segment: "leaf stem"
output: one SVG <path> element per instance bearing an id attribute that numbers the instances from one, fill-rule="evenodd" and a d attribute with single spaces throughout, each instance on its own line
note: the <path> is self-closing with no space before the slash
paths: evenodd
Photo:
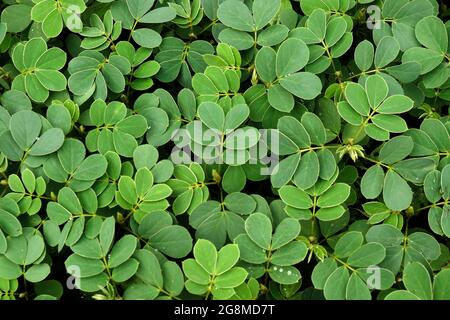
<path id="1" fill-rule="evenodd" d="M 418 212 L 428 209 L 443 205 L 447 205 L 449 204 L 449 200 L 445 200 L 443 201 L 438 203 L 434 203 L 430 205 L 417 209 L 417 213 Z"/>
<path id="2" fill-rule="evenodd" d="M 353 272 L 357 272 L 357 270 L 352 267 L 348 264 L 340 259 L 334 255 L 331 255 L 331 257 L 340 263 L 345 267 L 352 271 Z"/>

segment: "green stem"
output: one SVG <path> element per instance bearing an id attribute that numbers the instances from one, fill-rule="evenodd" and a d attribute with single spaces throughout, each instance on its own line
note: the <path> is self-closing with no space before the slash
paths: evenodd
<path id="1" fill-rule="evenodd" d="M 386 169 L 391 170 L 392 170 L 392 167 L 389 166 L 385 164 L 378 160 L 376 160 L 366 156 L 366 157 L 363 158 L 371 162 L 386 168 Z"/>
<path id="2" fill-rule="evenodd" d="M 430 205 L 417 209 L 417 213 L 418 212 L 428 209 L 443 205 L 447 205 L 449 204 L 449 200 L 446 200 L 438 203 L 434 203 Z"/>
<path id="3" fill-rule="evenodd" d="M 218 21 L 218 19 L 216 19 L 214 20 L 202 29 L 197 35 L 198 36 L 200 35 L 216 24 Z"/>
<path id="4" fill-rule="evenodd" d="M 345 262 L 341 260 L 337 257 L 335 255 L 331 255 L 332 258 L 343 265 L 344 266 L 353 272 L 357 272 L 357 270 L 353 268 L 348 264 Z"/>

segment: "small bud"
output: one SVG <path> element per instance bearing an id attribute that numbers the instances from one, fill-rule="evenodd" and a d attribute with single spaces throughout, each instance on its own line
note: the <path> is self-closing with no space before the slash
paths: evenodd
<path id="1" fill-rule="evenodd" d="M 214 168 L 212 172 L 213 178 L 216 184 L 219 184 L 221 181 L 221 177 L 219 173 L 218 173 Z"/>
<path id="2" fill-rule="evenodd" d="M 104 295 L 100 294 L 96 294 L 91 297 L 95 300 L 108 300 L 108 298 Z"/>
<path id="3" fill-rule="evenodd" d="M 414 216 L 414 208 L 411 206 L 407 208 L 406 213 L 408 217 L 410 217 Z"/>
<path id="4" fill-rule="evenodd" d="M 123 224 L 125 220 L 123 214 L 121 212 L 117 212 L 116 218 L 118 223 L 121 224 Z"/>
<path id="5" fill-rule="evenodd" d="M 256 85 L 258 82 L 258 76 L 256 70 L 256 68 L 254 68 L 252 73 L 252 77 L 251 81 L 252 85 Z"/>

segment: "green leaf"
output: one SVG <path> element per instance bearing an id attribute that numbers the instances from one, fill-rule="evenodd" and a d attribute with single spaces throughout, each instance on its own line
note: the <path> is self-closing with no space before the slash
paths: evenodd
<path id="1" fill-rule="evenodd" d="M 362 86 L 358 84 L 352 83 L 348 83 L 345 90 L 345 95 L 347 100 L 350 104 L 352 108 L 362 116 L 368 116 L 370 112 L 370 107 L 366 92 Z"/>
<path id="2" fill-rule="evenodd" d="M 0 227 L 5 233 L 14 237 L 19 235 L 22 234 L 22 226 L 18 219 L 12 214 L 11 213 L 4 210 L 0 207 Z"/>
<path id="3" fill-rule="evenodd" d="M 130 177 L 126 176 L 122 176 L 119 181 L 118 186 L 118 190 L 122 198 L 130 204 L 134 204 L 138 202 L 138 195 L 135 182 Z"/>
<path id="4" fill-rule="evenodd" d="M 25 272 L 24 276 L 27 281 L 34 283 L 40 282 L 44 280 L 50 273 L 50 267 L 47 263 L 43 263 L 41 264 L 37 264 L 32 266 Z"/>
<path id="5" fill-rule="evenodd" d="M 283 186 L 279 191 L 280 196 L 283 202 L 292 207 L 299 209 L 307 209 L 311 208 L 313 204 L 311 199 L 308 194 L 304 191 L 300 189 L 293 186 Z"/>
<path id="6" fill-rule="evenodd" d="M 429 261 L 433 261 L 439 258 L 441 254 L 441 250 L 439 244 L 434 237 L 426 233 L 422 232 L 413 232 L 408 238 L 408 245 L 413 248 L 422 253 Z"/>
<path id="7" fill-rule="evenodd" d="M 392 292 L 385 297 L 385 300 L 420 300 L 419 297 L 418 297 L 410 292 L 405 290 L 398 290 Z"/>
<path id="8" fill-rule="evenodd" d="M 407 290 L 422 300 L 432 300 L 432 285 L 430 277 L 427 270 L 421 263 L 417 262 L 412 262 L 405 267 L 403 277 L 403 282 Z"/>
<path id="9" fill-rule="evenodd" d="M 113 268 L 120 265 L 126 261 L 132 256 L 136 249 L 137 245 L 137 238 L 131 235 L 126 235 L 116 242 L 111 251 L 108 263 L 109 267 Z"/>
<path id="10" fill-rule="evenodd" d="M 393 165 L 394 170 L 402 176 L 406 180 L 416 184 L 422 184 L 425 178 L 428 173 L 435 169 L 435 164 L 433 160 L 429 158 L 417 158 L 415 159 L 407 159 L 397 163 Z"/>
<path id="11" fill-rule="evenodd" d="M 31 111 L 24 110 L 16 113 L 11 117 L 10 122 L 10 126 L 11 134 L 18 146 L 23 150 L 27 150 L 35 142 L 39 135 L 41 130 L 42 126 L 41 120 L 39 115 Z"/>
<path id="12" fill-rule="evenodd" d="M 412 109 L 414 105 L 414 101 L 409 98 L 405 96 L 399 95 L 394 95 L 389 97 L 377 108 L 377 112 L 385 114 L 390 114 L 403 113 L 408 111 Z"/>
<path id="13" fill-rule="evenodd" d="M 77 254 L 86 258 L 99 259 L 103 258 L 102 249 L 98 240 L 96 239 L 89 239 L 85 237 L 82 237 L 76 244 L 71 247 L 72 251 Z"/>
<path id="14" fill-rule="evenodd" d="M 135 259 L 131 258 L 112 270 L 112 279 L 116 282 L 124 282 L 130 279 L 137 271 L 139 266 L 139 262 Z"/>
<path id="15" fill-rule="evenodd" d="M 346 294 L 347 285 L 350 277 L 347 269 L 343 265 L 333 271 L 330 275 L 326 281 L 324 285 L 324 295 L 327 300 L 345 300 Z"/>
<path id="16" fill-rule="evenodd" d="M 138 20 L 146 14 L 150 9 L 153 5 L 155 1 L 153 0 L 148 1 L 134 0 L 126 0 L 126 4 L 131 15 L 137 20 Z"/>
<path id="17" fill-rule="evenodd" d="M 338 103 L 337 108 L 339 115 L 347 122 L 352 125 L 357 126 L 361 125 L 363 123 L 364 119 L 350 104 L 345 101 L 342 101 Z"/>
<path id="18" fill-rule="evenodd" d="M 322 290 L 324 287 L 326 282 L 329 277 L 337 268 L 337 264 L 334 259 L 330 258 L 325 258 L 324 260 L 319 262 L 314 268 L 311 278 L 314 286 L 314 288 Z"/>
<path id="19" fill-rule="evenodd" d="M 236 245 L 232 244 L 228 244 L 220 249 L 218 253 L 216 266 L 215 267 L 215 274 L 220 275 L 228 271 L 236 264 L 239 259 L 240 252 L 239 251 L 239 247 Z"/>
<path id="20" fill-rule="evenodd" d="M 240 285 L 244 282 L 247 277 L 248 273 L 244 268 L 238 267 L 236 267 L 216 277 L 215 284 L 216 288 L 234 288 Z"/>
<path id="21" fill-rule="evenodd" d="M 414 147 L 414 142 L 410 137 L 404 136 L 399 136 L 393 138 L 384 144 L 383 145 L 380 151 L 379 158 L 381 162 L 388 164 L 392 164 L 402 160 L 406 158 L 412 151 Z"/>
<path id="22" fill-rule="evenodd" d="M 329 180 L 332 178 L 336 171 L 337 166 L 335 158 L 333 154 L 330 150 L 326 149 L 321 149 L 317 154 L 319 161 L 320 170 L 319 173 L 319 177 L 324 180 Z"/>
<path id="23" fill-rule="evenodd" d="M 322 87 L 322 83 L 320 79 L 314 74 L 307 72 L 301 72 L 297 73 L 291 74 L 281 79 L 280 83 L 282 87 L 294 95 L 302 99 L 307 100 L 311 100 L 317 97 L 321 93 Z"/>
<path id="24" fill-rule="evenodd" d="M 350 186 L 346 184 L 342 183 L 338 183 L 334 185 L 318 198 L 317 204 L 319 207 L 324 208 L 334 207 L 341 204 L 346 201 L 350 194 Z"/>
<path id="25" fill-rule="evenodd" d="M 294 108 L 295 102 L 294 98 L 291 93 L 278 84 L 271 86 L 268 90 L 268 100 L 271 106 L 277 110 L 284 112 L 290 112 Z"/>
<path id="26" fill-rule="evenodd" d="M 198 108 L 198 115 L 200 119 L 205 125 L 211 129 L 222 131 L 224 127 L 225 119 L 224 111 L 218 104 L 209 102 L 203 102 Z"/>
<path id="27" fill-rule="evenodd" d="M 264 263 L 267 259 L 266 254 L 266 250 L 262 250 L 254 241 L 253 242 L 247 234 L 239 234 L 233 241 L 239 246 L 240 254 L 240 259 L 246 262 L 255 264 L 259 264 Z"/>
<path id="28" fill-rule="evenodd" d="M 159 46 L 161 44 L 162 40 L 160 34 L 155 31 L 151 29 L 146 28 L 142 28 L 140 29 L 135 29 L 132 33 L 132 37 L 135 42 L 139 45 L 145 48 L 155 48 Z"/>
<path id="29" fill-rule="evenodd" d="M 317 211 L 316 215 L 319 220 L 324 221 L 331 221 L 339 219 L 346 211 L 344 207 L 339 205 L 339 206 L 332 207 L 328 208 L 322 208 Z"/>
<path id="30" fill-rule="evenodd" d="M 66 88 L 67 84 L 67 81 L 64 75 L 58 71 L 54 70 L 39 70 L 39 71 L 35 73 L 36 77 L 44 88 L 51 91 L 62 91 Z"/>
<path id="31" fill-rule="evenodd" d="M 297 241 L 293 241 L 275 251 L 272 256 L 271 260 L 272 264 L 279 266 L 289 266 L 297 264 L 305 258 L 308 252 L 308 248 L 304 242 Z"/>
<path id="32" fill-rule="evenodd" d="M 362 246 L 350 255 L 347 261 L 348 264 L 355 267 L 367 267 L 371 265 L 375 265 L 383 261 L 386 255 L 386 250 L 381 244 L 377 243 L 369 243 Z"/>
<path id="33" fill-rule="evenodd" d="M 247 6 L 242 2 L 235 0 L 228 0 L 220 4 L 217 13 L 219 20 L 225 25 L 232 28 L 237 30 L 249 32 L 253 32 L 257 28 L 254 21 L 252 14 Z M 264 22 L 260 19 L 260 23 Z M 260 18 L 264 18 L 262 15 Z"/>
<path id="34" fill-rule="evenodd" d="M 280 163 L 275 167 L 274 172 L 271 176 L 270 181 L 271 179 L 272 186 L 276 188 L 281 187 L 289 182 L 292 178 L 297 168 L 301 158 L 301 156 L 297 154 L 294 154 L 280 161 Z M 319 159 L 320 161 L 320 156 Z"/>
<path id="35" fill-rule="evenodd" d="M 394 37 L 386 36 L 379 41 L 375 55 L 375 67 L 380 68 L 384 67 L 396 59 L 400 51 L 400 46 L 398 42 Z"/>
<path id="36" fill-rule="evenodd" d="M 322 145 L 326 143 L 327 136 L 325 128 L 320 118 L 312 112 L 307 112 L 302 115 L 301 122 L 305 128 L 310 138 L 312 143 L 316 145 Z"/>
<path id="37" fill-rule="evenodd" d="M 446 199 L 450 198 L 450 165 L 447 165 L 442 169 L 440 179 L 441 188 L 443 193 L 443 197 Z"/>
<path id="38" fill-rule="evenodd" d="M 420 129 L 424 131 L 431 139 L 435 143 L 439 150 L 443 151 L 450 149 L 450 133 L 446 129 L 444 125 L 440 120 L 436 119 L 431 119 L 431 118 L 423 121 L 420 127 Z"/>
<path id="39" fill-rule="evenodd" d="M 354 56 L 356 64 L 361 71 L 365 71 L 369 70 L 372 66 L 374 59 L 374 49 L 373 44 L 369 41 L 368 40 L 364 40 L 358 44 L 355 50 Z"/>
<path id="40" fill-rule="evenodd" d="M 376 114 L 372 119 L 372 121 L 377 127 L 390 132 L 400 133 L 404 132 L 408 129 L 408 125 L 407 125 L 405 120 L 399 116 L 395 115 L 385 114 Z"/>
<path id="41" fill-rule="evenodd" d="M 327 11 L 323 10 L 318 9 L 320 10 L 314 10 L 310 15 L 307 22 L 307 26 L 315 35 L 319 41 L 325 40 L 324 39 L 326 35 L 327 21 L 327 17 L 326 12 Z"/>
<path id="42" fill-rule="evenodd" d="M 240 104 L 235 106 L 226 114 L 224 122 L 224 129 L 227 130 L 234 130 L 236 129 L 244 123 L 247 119 L 250 113 L 250 111 L 247 105 L 243 104 Z"/>
<path id="43" fill-rule="evenodd" d="M 296 72 L 302 69 L 308 63 L 309 59 L 309 50 L 306 44 L 300 39 L 290 38 L 282 43 L 278 50 L 276 57 L 276 73 L 278 77 L 283 77 Z"/>
<path id="44" fill-rule="evenodd" d="M 352 274 L 349 279 L 346 289 L 346 300 L 371 300 L 371 295 L 369 289 L 367 285 L 356 273 L 352 273 Z"/>
<path id="45" fill-rule="evenodd" d="M 387 247 L 399 245 L 403 240 L 404 236 L 400 230 L 391 225 L 387 224 L 383 224 L 381 225 L 377 225 L 370 228 L 366 235 L 367 242 L 376 242 L 381 244 Z"/>
<path id="46" fill-rule="evenodd" d="M 271 47 L 276 45 L 280 43 L 288 37 L 289 29 L 289 28 L 284 25 L 280 24 L 276 24 L 267 27 L 258 34 L 257 42 L 260 46 L 264 46 Z"/>
<path id="47" fill-rule="evenodd" d="M 374 165 L 367 170 L 364 174 L 361 181 L 361 191 L 365 198 L 370 199 L 374 199 L 379 196 L 383 189 L 385 177 L 384 172 L 380 165 Z"/>
<path id="48" fill-rule="evenodd" d="M 346 258 L 348 257 L 362 246 L 364 239 L 362 233 L 357 231 L 351 231 L 344 234 L 337 242 L 335 248 L 335 255 L 340 258 Z"/>
<path id="49" fill-rule="evenodd" d="M 261 213 L 254 213 L 248 217 L 245 223 L 245 229 L 248 235 L 259 247 L 264 249 L 269 250 L 271 244 L 272 236 L 272 225 L 270 219 L 265 215 Z"/>
<path id="50" fill-rule="evenodd" d="M 413 193 L 410 187 L 404 179 L 400 175 L 393 171 L 388 171 L 385 176 L 383 190 L 383 199 L 388 208 L 393 210 L 400 211 L 407 209 L 410 205 L 413 197 Z"/>
<path id="51" fill-rule="evenodd" d="M 178 296 L 182 292 L 184 288 L 184 278 L 183 273 L 181 269 L 175 262 L 168 261 L 163 264 L 162 268 L 164 279 L 164 286 L 169 293 L 174 296 Z"/>
<path id="52" fill-rule="evenodd" d="M 29 265 L 35 262 L 44 252 L 45 248 L 45 244 L 43 238 L 39 235 L 35 235 L 30 238 L 29 238 L 27 242 L 28 242 L 27 251 L 24 263 L 25 265 Z"/>
<path id="53" fill-rule="evenodd" d="M 388 269 L 382 268 L 375 266 L 370 266 L 367 268 L 357 269 L 358 274 L 370 289 L 381 290 L 385 290 L 391 288 L 395 281 L 395 277 L 393 273 Z"/>
<path id="54" fill-rule="evenodd" d="M 152 10 L 143 16 L 139 21 L 143 23 L 148 23 L 159 24 L 171 21 L 172 20 L 176 17 L 176 13 L 175 9 L 168 7 L 160 7 L 162 8 L 157 8 L 153 10 Z"/>
<path id="55" fill-rule="evenodd" d="M 434 16 L 430 16 L 424 18 L 418 22 L 415 28 L 415 34 L 417 39 L 421 44 L 430 49 L 440 52 L 446 52 L 448 48 L 448 39 L 447 30 L 443 22 L 438 18 Z"/>
<path id="56" fill-rule="evenodd" d="M 443 269 L 435 276 L 434 281 L 433 289 L 434 297 L 433 295 L 434 300 L 449 300 L 450 298 L 450 294 L 448 290 L 445 289 L 449 287 L 450 281 L 450 270 L 448 269 Z"/>
<path id="57" fill-rule="evenodd" d="M 365 89 L 370 106 L 375 110 L 380 104 L 388 95 L 388 86 L 385 80 L 381 76 L 377 75 L 372 75 L 367 78 L 365 85 Z"/>
<path id="58" fill-rule="evenodd" d="M 36 63 L 36 67 L 37 65 L 40 69 L 53 70 L 59 70 L 64 67 L 66 63 L 67 57 L 66 53 L 61 49 L 57 47 L 53 47 L 44 52 L 39 58 Z M 64 80 L 64 83 L 66 83 L 66 80 Z"/>
<path id="59" fill-rule="evenodd" d="M 216 248 L 213 243 L 207 240 L 203 239 L 199 239 L 194 246 L 193 253 L 196 261 L 204 270 L 210 274 L 213 274 L 216 268 L 217 256 L 217 252 Z"/>
<path id="60" fill-rule="evenodd" d="M 139 279 L 148 284 L 155 287 L 159 288 L 163 288 L 163 278 L 160 265 L 155 255 L 151 252 L 147 250 L 143 249 L 139 249 L 134 253 L 133 257 L 138 260 L 139 264 L 138 271 L 137 269 L 136 275 Z"/>
<path id="61" fill-rule="evenodd" d="M 102 176 L 105 172 L 108 164 L 104 156 L 100 155 L 91 155 L 84 160 L 75 172 L 73 176 L 75 179 L 85 181 L 92 181 Z"/>
<path id="62" fill-rule="evenodd" d="M 21 4 L 14 4 L 12 5 L 6 6 L 3 10 L 1 14 L 1 21 L 6 24 L 8 32 L 13 33 L 18 33 L 23 31 L 27 28 L 31 21 L 31 8 L 29 5 Z"/>
<path id="63" fill-rule="evenodd" d="M 301 278 L 301 275 L 298 269 L 292 266 L 287 266 L 283 267 L 277 266 L 271 266 L 269 270 L 269 275 L 271 279 L 280 284 L 288 285 L 293 284 L 295 284 L 299 282 Z"/>
<path id="64" fill-rule="evenodd" d="M 115 226 L 115 221 L 114 217 L 110 217 L 106 219 L 102 223 L 99 235 L 100 244 L 102 249 L 103 256 L 106 256 L 110 249 L 114 238 Z"/>
<path id="65" fill-rule="evenodd" d="M 254 199 L 250 196 L 246 194 L 242 193 L 234 193 L 227 195 L 224 200 L 224 203 L 228 209 L 236 213 L 243 215 L 248 215 L 252 213 L 255 209 L 257 204 L 256 203 Z"/>
<path id="66" fill-rule="evenodd" d="M 386 68 L 387 73 L 391 75 L 403 83 L 410 83 L 416 80 L 419 76 L 421 72 L 422 68 L 420 64 L 416 62 L 410 61 L 412 62 L 406 62 L 400 65 L 396 65 L 392 66 Z"/>
<path id="67" fill-rule="evenodd" d="M 258 52 L 255 59 L 255 65 L 258 75 L 260 79 L 266 82 L 273 82 L 276 78 L 276 64 L 277 54 L 275 50 L 269 47 L 263 46 Z"/>
<path id="68" fill-rule="evenodd" d="M 158 231 L 151 237 L 149 239 L 150 244 L 157 249 L 163 253 L 171 257 L 176 258 L 181 258 L 186 256 L 192 249 L 192 238 L 186 228 L 178 225 L 174 225 L 165 227 Z"/>
<path id="69" fill-rule="evenodd" d="M 145 167 L 149 169 L 151 169 L 156 163 L 158 159 L 159 155 L 158 151 L 155 147 L 151 145 L 145 144 L 146 145 L 141 145 L 136 148 L 133 153 L 133 161 L 135 165 L 138 170 Z"/>
<path id="70" fill-rule="evenodd" d="M 9 280 L 15 279 L 19 277 L 22 273 L 22 271 L 20 267 L 16 264 L 7 259 L 5 256 L 0 256 L 0 275 L 2 279 Z"/>
<path id="71" fill-rule="evenodd" d="M 325 39 L 325 43 L 326 43 L 328 47 L 333 47 L 338 41 L 342 39 L 345 34 L 347 30 L 347 23 L 345 18 L 343 17 L 336 17 L 328 22 L 326 32 Z"/>
<path id="72" fill-rule="evenodd" d="M 300 161 L 300 163 L 294 176 L 293 180 L 296 186 L 303 189 L 307 189 L 313 186 L 317 182 L 319 175 L 320 166 L 318 156 L 313 150 L 304 154 Z"/>
<path id="73" fill-rule="evenodd" d="M 402 63 L 415 62 L 420 64 L 421 70 L 420 74 L 424 74 L 428 73 L 433 70 L 442 62 L 442 58 L 441 54 L 436 51 L 419 47 L 414 47 L 409 49 L 403 54 L 402 59 Z"/>
<path id="74" fill-rule="evenodd" d="M 275 0 L 270 2 L 263 0 L 255 0 L 252 8 L 253 14 L 256 30 L 259 30 L 265 27 L 275 16 L 280 8 L 281 2 L 280 0 Z"/>
<path id="75" fill-rule="evenodd" d="M 222 183 L 222 187 L 225 191 L 229 193 L 238 192 L 242 190 L 245 186 L 246 182 L 246 178 L 244 169 L 242 167 L 238 166 L 229 166 L 225 172 L 223 176 Z"/>
<path id="76" fill-rule="evenodd" d="M 273 235 L 271 247 L 274 251 L 275 250 L 287 244 L 291 241 L 295 239 L 299 234 L 301 229 L 301 225 L 296 219 L 290 218 L 284 218 L 278 225 Z"/>
<path id="77" fill-rule="evenodd" d="M 101 261 L 97 259 L 93 259 L 85 258 L 75 254 L 70 255 L 65 262 L 66 268 L 70 274 L 70 270 L 79 270 L 79 276 L 82 278 L 92 277 L 101 273 L 105 270 L 105 266 Z"/>
<path id="78" fill-rule="evenodd" d="M 299 148 L 307 148 L 311 146 L 311 141 L 308 133 L 302 124 L 298 120 L 293 117 L 289 116 L 285 116 L 280 118 L 278 122 L 277 126 L 280 132 L 285 135 L 291 140 L 294 145 L 294 151 L 288 154 L 294 153 Z"/>
<path id="79" fill-rule="evenodd" d="M 50 154 L 57 151 L 64 143 L 64 132 L 59 128 L 51 128 L 43 133 L 32 147 L 29 152 L 30 155 L 35 156 L 42 156 Z"/>
<path id="80" fill-rule="evenodd" d="M 24 60 L 23 60 L 25 67 L 32 67 L 36 66 L 36 63 L 38 59 L 47 49 L 47 45 L 45 41 L 45 40 L 40 37 L 35 37 L 26 42 L 25 47 L 23 52 L 23 56 Z"/>

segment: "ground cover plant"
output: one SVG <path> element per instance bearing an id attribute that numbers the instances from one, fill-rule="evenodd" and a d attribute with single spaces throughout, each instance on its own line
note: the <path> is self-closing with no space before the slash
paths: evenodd
<path id="1" fill-rule="evenodd" d="M 450 113 L 450 11 L 437 0 L 17 0 L 2 0 L 0 8 L 0 299 L 40 300 L 59 299 L 219 299 L 433 300 L 450 300 Z"/>

